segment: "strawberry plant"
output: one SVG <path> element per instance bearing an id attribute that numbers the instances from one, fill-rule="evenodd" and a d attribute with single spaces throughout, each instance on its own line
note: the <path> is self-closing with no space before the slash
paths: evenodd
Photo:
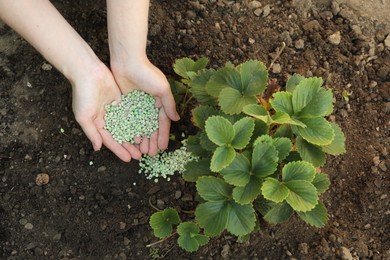
<path id="1" fill-rule="evenodd" d="M 295 214 L 313 227 L 324 227 L 328 218 L 327 211 L 319 196 L 328 189 L 330 182 L 326 173 L 321 172 L 319 168 L 325 164 L 326 154 L 339 155 L 345 152 L 345 138 L 340 126 L 326 119 L 333 111 L 333 95 L 331 90 L 323 87 L 323 79 L 314 77 L 308 78 L 295 74 L 287 81 L 284 91 L 272 84 L 267 86 L 269 81 L 267 70 L 264 64 L 255 60 L 251 60 L 237 66 L 228 63 L 222 68 L 215 70 L 206 68 L 207 62 L 205 58 L 195 61 L 185 58 L 177 61 L 174 67 L 176 73 L 183 78 L 179 81 L 171 80 L 172 89 L 178 99 L 188 106 L 190 98 L 196 99 L 196 107 L 192 109 L 192 122 L 199 130 L 196 134 L 188 137 L 186 141 L 188 149 L 197 159 L 187 163 L 186 168 L 182 175 L 184 181 L 195 182 L 200 201 L 194 212 L 194 218 L 181 220 L 177 211 L 170 208 L 154 214 L 151 218 L 150 223 L 155 235 L 162 239 L 178 234 L 178 245 L 189 252 L 196 251 L 210 239 L 226 231 L 238 237 L 242 240 L 249 239 L 249 235 L 259 228 L 259 217 L 272 224 L 283 223 Z"/>

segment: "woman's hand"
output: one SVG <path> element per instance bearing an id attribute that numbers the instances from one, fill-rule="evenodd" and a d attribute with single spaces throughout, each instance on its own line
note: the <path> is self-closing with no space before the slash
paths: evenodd
<path id="1" fill-rule="evenodd" d="M 122 93 L 126 94 L 135 89 L 141 90 L 155 97 L 155 105 L 160 109 L 159 114 L 159 129 L 149 139 L 145 138 L 141 140 L 136 140 L 136 142 L 140 144 L 140 151 L 143 153 L 147 153 L 151 156 L 157 155 L 158 149 L 165 150 L 168 146 L 171 120 L 175 121 L 179 120 L 179 116 L 176 111 L 176 106 L 168 81 L 162 72 L 145 58 L 143 60 L 132 63 L 126 63 L 129 65 L 117 64 L 111 61 L 111 69 L 115 79 Z"/>
<path id="2" fill-rule="evenodd" d="M 110 104 L 115 100 L 119 102 L 121 98 L 121 92 L 116 83 L 109 69 L 104 64 L 100 64 L 92 71 L 72 82 L 73 88 L 73 110 L 77 121 L 80 125 L 88 138 L 92 143 L 94 150 L 97 151 L 101 149 L 102 144 L 104 145 L 123 161 L 128 162 L 133 158 L 138 160 L 141 156 L 141 152 L 139 151 L 138 147 L 129 143 L 120 144 L 114 140 L 109 132 L 104 127 L 105 123 L 104 119 L 105 111 L 105 105 Z"/>

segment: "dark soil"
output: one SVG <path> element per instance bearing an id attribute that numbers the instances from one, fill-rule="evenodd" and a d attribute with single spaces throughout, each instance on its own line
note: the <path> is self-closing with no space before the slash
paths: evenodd
<path id="1" fill-rule="evenodd" d="M 202 0 L 198 2 L 154 0 L 151 7 L 148 53 L 151 60 L 169 77 L 173 76 L 172 65 L 176 59 L 186 56 L 195 58 L 207 56 L 212 67 L 221 65 L 228 61 L 238 64 L 249 59 L 258 59 L 269 65 L 283 41 L 287 46 L 271 70 L 271 76 L 283 85 L 292 73 L 324 78 L 326 86 L 334 89 L 335 103 L 334 119 L 339 123 L 346 135 L 347 154 L 329 158 L 323 170 L 329 174 L 332 184 L 330 189 L 322 196 L 331 218 L 323 229 L 313 228 L 297 218 L 278 226 L 261 223 L 261 231 L 253 234 L 249 243 L 240 244 L 228 233 L 214 239 L 196 253 L 190 254 L 179 249 L 174 237 L 151 249 L 145 246 L 156 241 L 148 224 L 148 217 L 156 211 L 150 204 L 164 208 L 169 206 L 189 210 L 196 206 L 194 187 L 177 177 L 170 182 L 152 183 L 137 173 L 137 162 L 123 163 L 106 149 L 96 153 L 76 122 L 71 109 L 70 84 L 54 69 L 48 68 L 44 59 L 26 42 L 5 25 L 0 24 L 0 248 L 0 259 L 151 259 L 159 257 L 171 259 L 390 259 L 390 156 L 390 40 L 385 25 L 358 17 L 346 6 L 338 5 L 336 1 L 301 1 L 280 1 L 262 0 L 260 10 L 252 9 L 248 1 L 228 1 Z M 104 3 L 90 0 L 80 1 L 52 1 L 70 22 L 90 44 L 104 62 L 108 62 L 108 50 Z M 39 187 L 34 181 L 39 173 L 46 173 L 51 177 L 48 184 Z M 173 126 L 175 132 L 188 128 L 184 120 Z M 340 31 L 341 41 L 329 41 L 328 36 Z"/>

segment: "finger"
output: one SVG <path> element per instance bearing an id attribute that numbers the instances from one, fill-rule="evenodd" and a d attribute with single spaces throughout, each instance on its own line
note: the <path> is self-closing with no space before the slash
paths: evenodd
<path id="1" fill-rule="evenodd" d="M 162 106 L 163 106 L 167 116 L 172 120 L 174 121 L 178 121 L 180 118 L 180 117 L 176 110 L 176 105 L 173 96 L 171 92 L 170 92 L 162 97 L 161 98 Z"/>
<path id="2" fill-rule="evenodd" d="M 110 150 L 118 157 L 123 161 L 125 162 L 129 162 L 130 161 L 132 157 L 129 151 L 122 146 L 122 145 L 115 141 L 107 130 L 103 129 L 99 129 L 100 134 L 102 137 L 103 144 Z"/>
<path id="3" fill-rule="evenodd" d="M 102 138 L 98 130 L 91 119 L 79 119 L 76 121 L 78 121 L 83 130 L 87 137 L 91 142 L 94 150 L 98 152 L 101 148 L 102 144 Z"/>
<path id="4" fill-rule="evenodd" d="M 171 121 L 169 117 L 167 116 L 165 112 L 165 108 L 164 107 L 159 110 L 159 120 L 158 139 L 158 147 L 160 150 L 164 150 L 167 149 L 169 141 L 169 137 Z"/>
<path id="5" fill-rule="evenodd" d="M 121 145 L 130 153 L 132 158 L 138 160 L 141 158 L 142 154 L 139 149 L 139 145 L 134 145 L 128 142 L 124 143 Z"/>
<path id="6" fill-rule="evenodd" d="M 155 107 L 160 108 L 161 108 L 162 104 L 161 99 L 159 97 L 155 97 Z"/>
<path id="7" fill-rule="evenodd" d="M 140 144 L 142 142 L 142 138 L 139 136 L 134 136 L 134 140 L 135 144 Z"/>
<path id="8" fill-rule="evenodd" d="M 158 130 L 151 135 L 151 136 L 149 140 L 149 150 L 148 155 L 153 157 L 154 156 L 158 153 Z"/>
<path id="9" fill-rule="evenodd" d="M 141 144 L 140 142 L 140 150 L 142 154 L 147 154 L 149 151 L 149 139 L 145 137 L 142 140 Z"/>

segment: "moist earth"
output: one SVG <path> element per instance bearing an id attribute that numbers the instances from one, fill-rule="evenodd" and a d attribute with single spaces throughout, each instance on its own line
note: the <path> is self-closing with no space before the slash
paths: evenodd
<path id="1" fill-rule="evenodd" d="M 337 157 L 330 156 L 322 170 L 330 175 L 331 187 L 322 197 L 330 216 L 326 226 L 320 229 L 312 227 L 295 217 L 285 224 L 273 225 L 260 221 L 260 231 L 253 233 L 249 242 L 241 243 L 233 236 L 227 233 L 213 239 L 196 253 L 188 253 L 179 248 L 175 236 L 152 247 L 146 246 L 157 241 L 148 224 L 149 216 L 159 208 L 174 207 L 182 212 L 182 218 L 192 218 L 192 214 L 184 213 L 194 209 L 197 204 L 194 184 L 184 183 L 178 175 L 169 182 L 154 183 L 139 174 L 137 162 L 123 163 L 106 149 L 95 152 L 74 118 L 71 107 L 71 90 L 69 82 L 53 68 L 25 41 L 4 24 L 0 25 L 0 259 L 7 259 L 302 259 L 390 259 L 390 209 L 389 205 L 390 171 L 389 147 L 390 139 L 390 42 L 388 17 L 381 20 L 374 19 L 375 10 L 389 14 L 390 6 L 388 1 L 362 1 L 367 9 L 372 4 L 371 12 L 349 5 L 349 1 L 285 1 L 235 1 L 209 0 L 179 1 L 152 0 L 150 12 L 150 27 L 147 52 L 149 57 L 170 79 L 175 77 L 172 67 L 175 60 L 182 57 L 209 57 L 211 67 L 218 67 L 229 61 L 237 65 L 249 59 L 259 59 L 269 67 L 284 42 L 287 46 L 270 68 L 270 76 L 283 86 L 290 75 L 297 73 L 306 76 L 323 77 L 326 86 L 334 90 L 334 114 L 328 119 L 337 121 L 345 133 L 347 153 Z M 79 1 L 56 0 L 52 1 L 106 64 L 109 60 L 104 2 L 91 0 Z M 172 131 L 179 139 L 182 132 L 187 133 L 195 130 L 190 124 L 189 107 L 180 122 L 173 124 Z M 49 177 L 48 183 L 35 181 L 38 176 Z"/>

